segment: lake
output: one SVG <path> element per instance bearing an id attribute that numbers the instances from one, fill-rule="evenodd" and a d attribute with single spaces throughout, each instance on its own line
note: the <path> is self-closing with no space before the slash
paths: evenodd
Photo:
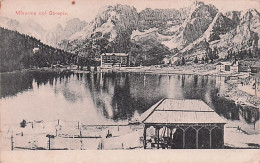
<path id="1" fill-rule="evenodd" d="M 219 94 L 223 94 L 228 86 L 225 82 L 225 77 L 189 75 L 170 75 L 134 73 L 89 73 L 84 74 L 64 73 L 41 71 L 32 71 L 34 72 L 13 73 L 1 74 L 1 123 L 5 125 L 14 125 L 20 123 L 24 118 L 26 121 L 41 120 L 48 122 L 60 120 L 69 121 L 78 121 L 84 124 L 103 124 L 126 123 L 133 118 L 137 117 L 162 98 L 187 99 L 201 99 L 216 111 L 222 117 L 227 120 L 228 124 L 233 127 L 240 125 L 245 129 L 252 130 L 255 122 L 259 122 L 259 109 L 251 107 L 238 106 L 233 102 L 220 97 Z"/>

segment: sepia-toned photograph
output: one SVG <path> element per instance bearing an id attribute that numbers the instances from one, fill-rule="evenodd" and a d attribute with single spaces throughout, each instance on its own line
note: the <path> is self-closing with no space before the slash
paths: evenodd
<path id="1" fill-rule="evenodd" d="M 186 0 L 139 0 L 111 0 L 0 0 L 0 119 L 1 151 L 9 153 L 37 151 L 41 152 L 90 151 L 110 151 L 116 155 L 116 151 L 161 152 L 168 153 L 198 151 L 202 152 L 213 151 L 259 151 L 260 147 L 260 40 L 260 2 L 252 0 L 204 0 L 200 1 Z M 5 158 L 2 162 L 10 162 Z"/>

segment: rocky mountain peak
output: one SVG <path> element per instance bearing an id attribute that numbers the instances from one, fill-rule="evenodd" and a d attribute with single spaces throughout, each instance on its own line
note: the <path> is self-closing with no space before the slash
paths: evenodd
<path id="1" fill-rule="evenodd" d="M 136 8 L 125 5 L 118 4 L 114 6 L 108 6 L 107 8 L 103 8 L 95 18 L 95 20 L 93 23 L 95 28 L 99 28 L 100 27 L 105 23 L 110 23 L 113 25 L 121 26 L 122 27 L 127 29 L 129 28 L 131 29 L 135 27 L 137 23 L 137 13 Z"/>
<path id="2" fill-rule="evenodd" d="M 64 29 L 63 28 L 61 24 L 57 24 L 55 29 L 53 30 L 57 33 L 62 33 Z"/>
<path id="3" fill-rule="evenodd" d="M 205 5 L 204 3 L 200 3 L 200 5 L 197 5 L 195 9 L 194 10 L 191 15 L 191 19 L 198 17 L 209 17 L 214 18 L 218 11 L 218 10 L 215 6 L 209 5 Z"/>
<path id="4" fill-rule="evenodd" d="M 204 2 L 198 1 L 194 1 L 192 5 L 194 6 L 198 6 L 205 5 Z"/>
<path id="5" fill-rule="evenodd" d="M 225 12 L 223 15 L 228 18 L 232 20 L 235 24 L 236 25 L 238 25 L 240 22 L 240 18 L 241 12 L 237 11 L 227 11 L 229 12 Z"/>
<path id="6" fill-rule="evenodd" d="M 177 38 L 181 38 L 178 40 L 176 40 L 176 42 L 179 41 L 183 42 L 181 44 L 182 46 L 178 48 L 182 48 L 188 45 L 197 39 L 202 36 L 202 35 L 208 28 L 211 23 L 218 12 L 218 10 L 215 6 L 209 5 L 205 5 L 204 3 L 196 2 L 190 7 L 190 13 L 188 17 L 182 25 L 182 28 L 180 28 L 179 35 Z"/>

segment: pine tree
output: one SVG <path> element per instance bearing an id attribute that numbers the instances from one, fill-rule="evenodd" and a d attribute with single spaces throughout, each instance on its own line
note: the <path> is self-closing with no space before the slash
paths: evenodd
<path id="1" fill-rule="evenodd" d="M 229 60 L 230 58 L 230 52 L 228 52 L 228 54 L 226 58 L 226 60 Z"/>
<path id="2" fill-rule="evenodd" d="M 251 59 L 253 56 L 251 50 L 252 49 L 249 49 L 248 54 L 248 55 Z"/>
<path id="3" fill-rule="evenodd" d="M 182 65 L 185 65 L 185 59 L 186 58 L 182 57 Z"/>
<path id="4" fill-rule="evenodd" d="M 198 63 L 198 59 L 196 55 L 194 62 L 194 63 Z"/>
<path id="5" fill-rule="evenodd" d="M 209 58 L 206 56 L 205 58 L 205 62 L 208 63 Z"/>

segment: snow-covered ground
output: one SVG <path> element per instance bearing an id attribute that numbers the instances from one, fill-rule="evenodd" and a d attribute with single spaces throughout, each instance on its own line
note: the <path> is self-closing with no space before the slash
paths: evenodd
<path id="1" fill-rule="evenodd" d="M 64 126 L 62 127 L 56 124 L 47 124 L 49 125 L 37 126 L 31 127 L 30 125 L 23 128 L 16 126 L 16 128 L 8 128 L 10 129 L 5 128 L 1 132 L 1 148 L 6 151 L 11 150 L 11 143 L 13 140 L 13 146 L 14 150 L 35 149 L 49 150 L 49 142 L 50 144 L 50 149 L 77 150 L 99 150 L 132 149 L 143 149 L 143 143 L 142 139 L 143 135 L 143 129 L 142 125 L 106 126 L 89 126 L 81 127 L 77 129 L 74 125 L 70 126 Z M 260 122 L 255 123 L 255 129 L 253 127 L 249 129 L 244 127 L 242 123 L 238 125 L 240 125 L 240 130 L 238 130 L 236 121 L 229 123 L 225 125 L 224 141 L 227 148 L 260 148 L 260 135 L 259 130 L 260 126 Z M 53 135 L 53 137 L 49 139 L 46 135 Z M 112 134 L 107 138 L 107 133 Z"/>
<path id="2" fill-rule="evenodd" d="M 260 134 L 251 134 L 249 135 L 242 132 L 244 131 L 240 131 L 236 129 L 238 128 L 225 128 L 225 132 L 224 136 L 225 146 L 227 146 L 233 148 L 260 148 Z"/>
<path id="3" fill-rule="evenodd" d="M 259 87 L 259 85 L 257 89 L 254 89 L 252 85 L 243 85 L 242 87 L 242 84 L 239 84 L 237 88 L 240 90 L 245 92 L 249 94 L 254 96 L 257 95 L 257 97 L 260 97 L 260 92 L 259 89 L 260 91 Z"/>
<path id="4" fill-rule="evenodd" d="M 134 37 L 139 36 L 140 36 L 154 32 L 158 30 L 158 28 L 150 28 L 152 29 L 146 30 L 143 32 L 142 32 L 138 30 L 136 30 L 132 31 L 131 39 L 134 39 Z"/>
<path id="5" fill-rule="evenodd" d="M 43 123 L 40 125 L 33 125 L 35 126 L 27 125 L 24 129 L 18 126 L 4 126 L 1 131 L 1 146 L 2 150 L 11 150 L 13 141 L 13 146 L 14 150 L 25 149 L 49 149 L 49 145 L 51 149 L 90 150 L 105 149 L 131 149 L 138 148 L 142 147 L 142 143 L 141 139 L 143 131 L 142 126 L 138 125 L 120 125 L 108 126 L 104 125 L 88 126 L 78 126 L 74 124 L 66 125 L 57 125 L 57 123 Z M 53 135 L 50 139 L 46 136 Z M 108 133 L 112 135 L 107 138 Z"/>

